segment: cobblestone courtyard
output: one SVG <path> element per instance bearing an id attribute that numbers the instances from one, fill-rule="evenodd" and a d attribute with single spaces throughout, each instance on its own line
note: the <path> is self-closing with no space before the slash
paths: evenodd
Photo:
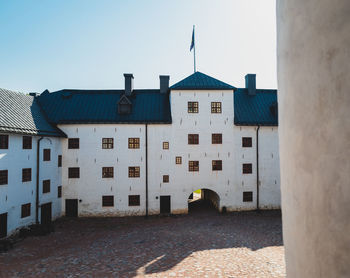
<path id="1" fill-rule="evenodd" d="M 280 212 L 268 211 L 260 213 L 253 212 L 231 213 L 222 216 L 216 212 L 205 210 L 181 216 L 162 217 L 107 218 L 85 219 L 62 219 L 56 222 L 56 231 L 49 235 L 41 237 L 30 237 L 19 243 L 7 253 L 0 253 L 0 277 L 157 277 L 285 277 L 284 249 L 282 241 L 281 220 Z"/>

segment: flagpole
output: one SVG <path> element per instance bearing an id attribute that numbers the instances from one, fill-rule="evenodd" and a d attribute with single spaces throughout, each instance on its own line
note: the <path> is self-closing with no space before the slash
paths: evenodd
<path id="1" fill-rule="evenodd" d="M 196 44 L 194 39 L 194 72 L 196 72 L 196 66 L 195 51 L 196 47 L 195 46 Z M 195 25 L 193 25 L 193 32 L 195 38 Z"/>

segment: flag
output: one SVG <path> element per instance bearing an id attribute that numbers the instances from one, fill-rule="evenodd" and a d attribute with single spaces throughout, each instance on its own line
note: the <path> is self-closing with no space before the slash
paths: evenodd
<path id="1" fill-rule="evenodd" d="M 194 47 L 195 42 L 194 35 L 194 27 L 193 25 L 192 39 L 190 48 L 190 52 Z"/>

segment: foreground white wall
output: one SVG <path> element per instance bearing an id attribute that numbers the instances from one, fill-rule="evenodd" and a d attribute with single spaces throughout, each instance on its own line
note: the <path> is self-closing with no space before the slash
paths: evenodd
<path id="1" fill-rule="evenodd" d="M 22 135 L 13 134 L 9 134 L 9 149 L 0 149 L 0 170 L 8 170 L 8 185 L 0 185 L 0 214 L 7 213 L 7 231 L 9 235 L 17 229 L 35 223 L 36 182 L 36 174 L 37 140 L 41 137 L 35 136 L 32 137 L 32 149 L 22 149 Z M 61 171 L 57 164 L 58 155 L 61 154 L 61 145 L 60 138 L 52 138 L 44 137 L 40 144 L 40 157 L 39 196 L 40 201 L 39 205 L 52 202 L 52 218 L 54 219 L 61 216 L 61 199 L 57 197 L 58 186 L 61 185 Z M 32 176 L 31 181 L 26 182 L 22 182 L 22 168 L 32 168 Z M 21 205 L 31 203 L 31 211 L 30 216 L 21 219 Z M 42 181 L 50 178 L 50 192 L 43 194 L 42 189 Z M 51 161 L 43 161 L 43 149 L 51 149 Z M 41 218 L 39 208 L 39 222 Z"/>
<path id="2" fill-rule="evenodd" d="M 283 228 L 284 241 L 286 249 L 287 277 L 350 277 L 350 132 L 350 17 L 350 2 L 346 0 L 282 0 L 277 2 L 278 52 L 278 77 L 280 118 L 280 140 Z"/>

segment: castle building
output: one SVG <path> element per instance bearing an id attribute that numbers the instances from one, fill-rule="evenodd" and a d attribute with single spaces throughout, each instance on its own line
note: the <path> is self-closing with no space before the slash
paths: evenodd
<path id="1" fill-rule="evenodd" d="M 150 215 L 164 213 L 188 213 L 188 200 L 195 190 L 201 189 L 202 198 L 207 199 L 220 211 L 230 211 L 280 208 L 280 178 L 279 163 L 277 90 L 257 89 L 254 73 L 246 75 L 246 88 L 237 88 L 197 71 L 169 88 L 169 76 L 160 76 L 160 89 L 133 89 L 133 74 L 124 74 L 125 86 L 124 90 L 73 90 L 67 89 L 55 92 L 45 91 L 39 95 L 27 95 L 0 89 L 0 236 L 4 237 L 20 227 L 36 222 L 45 223 L 62 215 L 71 216 L 111 216 Z"/>

